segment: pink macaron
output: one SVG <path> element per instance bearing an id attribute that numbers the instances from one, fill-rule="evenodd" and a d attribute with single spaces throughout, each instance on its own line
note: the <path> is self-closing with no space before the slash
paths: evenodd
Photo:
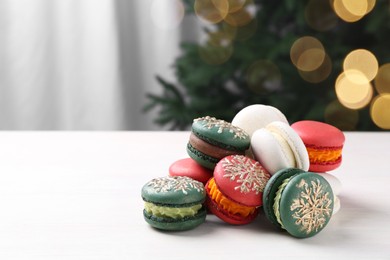
<path id="1" fill-rule="evenodd" d="M 206 203 L 210 211 L 224 221 L 231 224 L 240 225 L 249 223 L 258 215 L 258 207 L 262 205 L 262 194 L 265 186 L 271 175 L 262 167 L 259 162 L 243 155 L 231 155 L 222 159 L 216 166 L 214 170 L 214 177 L 209 180 L 206 185 L 206 195 L 207 193 Z"/>
<path id="2" fill-rule="evenodd" d="M 325 172 L 333 170 L 339 167 L 342 161 L 342 151 L 345 140 L 345 137 L 342 131 L 331 125 L 316 121 L 305 120 L 296 122 L 291 126 L 300 137 L 305 145 L 308 152 L 310 164 L 309 171 L 316 172 Z"/>
<path id="3" fill-rule="evenodd" d="M 209 179 L 213 176 L 213 170 L 208 169 L 202 166 L 195 161 L 191 158 L 186 158 L 175 161 L 169 168 L 169 175 L 172 176 L 186 176 L 203 183 L 205 185 Z"/>

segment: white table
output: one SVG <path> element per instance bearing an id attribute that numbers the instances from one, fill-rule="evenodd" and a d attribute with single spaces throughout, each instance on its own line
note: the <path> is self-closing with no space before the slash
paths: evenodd
<path id="1" fill-rule="evenodd" d="M 341 211 L 334 216 L 326 228 L 316 236 L 308 239 L 297 239 L 275 229 L 261 213 L 254 223 L 244 226 L 233 226 L 223 223 L 213 216 L 208 216 L 205 223 L 193 230 L 176 233 L 165 233 L 152 228 L 142 219 L 143 202 L 139 193 L 143 185 L 152 178 L 167 175 L 169 165 L 176 160 L 187 156 L 185 149 L 189 133 L 185 132 L 0 132 L 0 259 L 116 259 L 273 259 L 298 256 L 302 259 L 390 259 L 390 133 L 346 133 L 347 140 L 344 150 L 344 161 L 341 167 L 332 173 L 342 181 Z"/>

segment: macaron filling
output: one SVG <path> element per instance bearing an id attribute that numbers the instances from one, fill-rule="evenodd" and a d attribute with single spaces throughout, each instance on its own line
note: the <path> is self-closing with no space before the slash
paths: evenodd
<path id="1" fill-rule="evenodd" d="M 278 190 L 275 197 L 273 207 L 274 213 L 277 221 L 281 226 L 281 228 L 285 229 L 285 228 L 282 222 L 280 214 L 280 206 L 281 196 L 284 189 L 285 188 L 292 177 L 288 178 L 286 178 L 278 188 Z"/>
<path id="2" fill-rule="evenodd" d="M 187 207 L 171 207 L 167 206 L 157 205 L 153 203 L 145 201 L 145 211 L 149 214 L 159 217 L 165 218 L 166 217 L 177 219 L 195 216 L 202 207 L 202 204 L 197 204 Z"/>
<path id="3" fill-rule="evenodd" d="M 222 194 L 218 188 L 215 182 L 214 178 L 211 178 L 206 186 L 207 192 L 212 200 L 216 203 L 217 203 L 220 208 L 226 211 L 230 214 L 239 215 L 243 217 L 246 217 L 254 213 L 256 209 L 256 207 L 251 207 L 242 205 L 235 202 L 231 200 Z"/>
<path id="4" fill-rule="evenodd" d="M 330 148 L 326 147 L 320 148 L 310 147 L 306 147 L 307 151 L 308 151 L 310 163 L 317 164 L 328 164 L 337 163 L 341 160 L 342 152 L 342 147 L 332 147 Z"/>

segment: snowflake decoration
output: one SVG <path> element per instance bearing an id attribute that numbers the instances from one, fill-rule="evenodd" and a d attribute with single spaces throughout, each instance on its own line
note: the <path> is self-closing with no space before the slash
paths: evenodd
<path id="1" fill-rule="evenodd" d="M 248 139 L 249 135 L 242 129 L 238 127 L 234 126 L 230 123 L 223 120 L 217 119 L 214 117 L 207 116 L 200 118 L 194 119 L 194 122 L 204 121 L 206 123 L 202 125 L 209 129 L 216 127 L 218 128 L 218 133 L 222 133 L 225 129 L 231 133 L 234 133 L 234 138 L 244 139 Z"/>
<path id="2" fill-rule="evenodd" d="M 332 213 L 332 200 L 329 196 L 329 192 L 324 193 L 320 180 L 310 182 L 310 186 L 303 178 L 297 186 L 303 190 L 300 194 L 300 198 L 294 199 L 290 209 L 292 211 L 296 210 L 292 216 L 296 221 L 295 223 L 302 226 L 302 230 L 308 234 L 313 231 L 317 231 L 322 228 L 326 223 L 327 217 L 330 217 Z"/>
<path id="3" fill-rule="evenodd" d="M 236 182 L 241 185 L 236 186 L 235 190 L 239 189 L 241 193 L 248 193 L 252 191 L 257 194 L 262 193 L 264 189 L 266 184 L 270 177 L 269 173 L 264 170 L 258 162 L 241 155 L 233 155 L 231 160 L 224 158 L 222 162 L 222 166 L 225 172 L 223 177 L 228 178 L 232 181 L 237 180 Z"/>
<path id="4" fill-rule="evenodd" d="M 179 176 L 175 176 L 173 177 L 170 176 L 166 177 L 162 177 L 153 179 L 146 185 L 148 186 L 152 186 L 157 193 L 163 192 L 167 192 L 172 190 L 176 192 L 181 190 L 184 194 L 188 194 L 188 190 L 194 189 L 201 193 L 202 192 L 204 191 L 204 187 L 202 183 L 194 180 L 188 177 Z"/>

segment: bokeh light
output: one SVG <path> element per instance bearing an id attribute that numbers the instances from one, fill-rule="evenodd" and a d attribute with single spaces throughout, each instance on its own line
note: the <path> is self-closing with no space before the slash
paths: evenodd
<path id="1" fill-rule="evenodd" d="M 363 15 L 356 15 L 350 12 L 344 5 L 343 0 L 333 0 L 333 7 L 335 12 L 340 18 L 346 22 L 355 22 L 363 18 L 365 16 Z"/>
<path id="2" fill-rule="evenodd" d="M 343 67 L 343 68 L 345 72 L 350 71 L 355 71 L 355 70 L 359 71 L 364 74 L 368 81 L 372 81 L 374 79 L 378 72 L 378 62 L 376 58 L 370 51 L 363 49 L 358 49 L 349 53 L 344 60 Z M 349 75 L 347 72 L 347 76 L 349 77 Z"/>
<path id="3" fill-rule="evenodd" d="M 352 14 L 357 16 L 361 16 L 365 15 L 368 9 L 368 5 L 367 0 L 341 0 L 345 8 Z"/>
<path id="4" fill-rule="evenodd" d="M 246 4 L 247 0 L 228 0 L 229 8 L 229 13 L 233 13 L 239 10 Z"/>
<path id="5" fill-rule="evenodd" d="M 379 68 L 378 73 L 375 79 L 375 87 L 378 92 L 378 93 L 382 94 L 386 93 L 390 93 L 390 63 L 388 63 L 383 65 Z"/>
<path id="6" fill-rule="evenodd" d="M 290 50 L 290 58 L 293 63 L 299 70 L 304 71 L 312 71 L 320 67 L 324 61 L 326 53 L 322 44 L 319 40 L 313 37 L 309 36 L 305 36 L 296 40 L 293 44 Z"/>
<path id="7" fill-rule="evenodd" d="M 277 65 L 272 62 L 268 60 L 258 60 L 249 66 L 248 70 L 246 72 L 246 80 L 249 87 L 253 92 L 258 94 L 262 94 L 279 89 L 281 86 L 281 73 Z"/>
<path id="8" fill-rule="evenodd" d="M 324 116 L 325 122 L 337 127 L 338 128 L 345 131 L 351 131 L 356 129 L 357 124 L 359 120 L 359 112 L 356 110 L 349 109 L 342 105 L 338 100 L 334 100 L 334 101 L 327 105 L 324 112 Z"/>
<path id="9" fill-rule="evenodd" d="M 374 99 L 371 105 L 370 112 L 371 117 L 374 123 L 380 128 L 389 130 L 390 128 L 390 94 L 383 94 L 374 98 Z"/>
<path id="10" fill-rule="evenodd" d="M 336 93 L 337 97 L 341 104 L 348 108 L 353 109 L 360 109 L 366 106 L 370 101 L 373 95 L 373 88 L 371 84 L 365 77 L 362 73 L 356 70 L 357 71 L 350 71 L 348 77 L 345 72 L 340 74 L 336 81 L 335 88 Z M 360 83 L 358 79 L 361 79 Z"/>
<path id="11" fill-rule="evenodd" d="M 231 13 L 230 13 L 224 18 L 225 22 L 233 26 L 238 27 L 244 26 L 251 22 L 254 18 L 254 15 L 250 13 L 247 9 L 248 8 L 242 8 L 235 12 Z"/>
<path id="12" fill-rule="evenodd" d="M 329 0 L 310 0 L 307 5 L 305 9 L 305 19 L 309 26 L 316 30 L 321 32 L 329 30 L 333 28 L 338 22 L 338 18 L 332 8 L 330 4 Z"/>
<path id="13" fill-rule="evenodd" d="M 213 24 L 221 22 L 228 15 L 229 11 L 229 2 L 226 0 L 195 0 L 194 7 L 195 13 L 200 19 Z"/>
<path id="14" fill-rule="evenodd" d="M 372 11 L 375 6 L 376 2 L 376 0 L 329 0 L 332 2 L 333 8 L 336 14 L 343 20 L 347 22 L 355 22 L 361 19 L 370 12 Z"/>
<path id="15" fill-rule="evenodd" d="M 302 78 L 306 81 L 312 83 L 318 83 L 323 81 L 328 78 L 332 70 L 332 62 L 329 56 L 326 54 L 324 61 L 318 68 L 312 71 L 304 71 L 298 70 L 299 73 Z"/>
<path id="16" fill-rule="evenodd" d="M 157 28 L 168 30 L 175 29 L 179 26 L 183 19 L 185 13 L 185 9 L 182 1 L 178 0 L 153 0 L 151 7 L 150 12 L 153 23 Z"/>

